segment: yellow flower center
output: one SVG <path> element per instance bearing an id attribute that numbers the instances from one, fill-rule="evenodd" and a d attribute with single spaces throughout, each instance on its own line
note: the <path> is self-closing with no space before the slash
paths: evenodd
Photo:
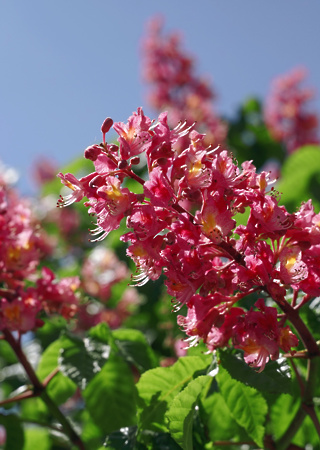
<path id="1" fill-rule="evenodd" d="M 296 262 L 296 255 L 290 255 L 286 260 L 285 266 L 287 270 L 290 270 Z"/>
<path id="2" fill-rule="evenodd" d="M 12 322 L 16 322 L 20 320 L 20 309 L 19 305 L 15 304 L 13 305 L 9 305 L 4 309 L 3 313 L 7 320 L 11 321 Z"/>

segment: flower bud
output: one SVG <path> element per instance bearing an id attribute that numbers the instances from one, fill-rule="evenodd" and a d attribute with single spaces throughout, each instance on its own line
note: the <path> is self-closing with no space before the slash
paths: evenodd
<path id="1" fill-rule="evenodd" d="M 92 161 L 96 161 L 97 158 L 101 152 L 101 148 L 99 146 L 95 145 L 94 145 L 87 148 L 84 153 L 85 158 L 90 160 Z"/>
<path id="2" fill-rule="evenodd" d="M 128 164 L 126 160 L 121 160 L 120 162 L 119 160 L 118 167 L 120 170 L 125 169 L 128 167 Z"/>
<path id="3" fill-rule="evenodd" d="M 140 162 L 140 158 L 136 156 L 132 158 L 130 162 L 131 162 L 132 165 L 138 165 Z"/>
<path id="4" fill-rule="evenodd" d="M 111 152 L 116 153 L 118 152 L 119 148 L 116 144 L 109 144 L 108 146 L 108 150 Z"/>
<path id="5" fill-rule="evenodd" d="M 104 121 L 101 127 L 101 130 L 103 134 L 105 134 L 109 131 L 113 124 L 113 120 L 109 117 L 107 117 Z"/>
<path id="6" fill-rule="evenodd" d="M 113 120 L 109 117 L 107 117 L 104 121 L 101 127 L 101 129 L 103 136 L 103 142 L 105 145 L 105 134 L 109 131 L 113 124 Z"/>

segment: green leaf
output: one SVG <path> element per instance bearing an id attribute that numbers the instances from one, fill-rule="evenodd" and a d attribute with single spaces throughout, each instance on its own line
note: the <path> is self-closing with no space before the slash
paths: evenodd
<path id="1" fill-rule="evenodd" d="M 227 349 L 226 351 L 220 350 L 219 355 L 222 367 L 226 369 L 232 378 L 239 381 L 260 391 L 265 392 L 278 394 L 287 393 L 291 393 L 292 387 L 292 381 L 290 377 L 290 370 L 285 361 L 281 363 L 274 361 L 268 363 L 263 372 L 259 373 L 247 365 L 243 360 L 232 354 Z"/>
<path id="2" fill-rule="evenodd" d="M 123 427 L 135 425 L 136 421 L 135 388 L 133 376 L 127 364 L 119 356 L 111 354 L 109 359 L 102 369 L 89 383 L 83 393 L 83 397 L 87 408 L 92 418 L 106 435 Z"/>
<path id="3" fill-rule="evenodd" d="M 66 329 L 67 320 L 60 316 L 50 316 L 52 317 L 47 317 L 43 319 L 44 325 L 36 331 L 37 340 L 39 340 L 43 349 L 45 349 L 54 341 L 58 340 L 60 336 L 62 331 Z"/>
<path id="4" fill-rule="evenodd" d="M 222 395 L 233 417 L 239 425 L 243 427 L 251 438 L 261 447 L 263 447 L 263 439 L 265 431 L 264 424 L 268 408 L 266 401 L 260 393 L 254 389 L 240 382 L 233 379 L 225 369 L 221 368 L 217 376 L 218 385 Z"/>
<path id="5" fill-rule="evenodd" d="M 138 401 L 139 407 L 139 421 L 142 429 L 148 429 L 167 432 L 168 430 L 164 417 L 167 409 L 177 394 L 193 379 L 202 372 L 206 370 L 210 364 L 212 358 L 204 355 L 202 357 L 198 356 L 182 357 L 171 367 L 161 367 L 147 371 L 141 377 L 137 385 L 139 397 Z"/>
<path id="6" fill-rule="evenodd" d="M 85 450 L 95 450 L 102 446 L 104 440 L 105 434 L 101 430 L 94 422 L 88 410 L 84 408 L 81 413 L 82 430 L 81 437 L 82 440 L 85 445 Z"/>
<path id="7" fill-rule="evenodd" d="M 33 421 L 42 422 L 46 421 L 50 417 L 50 413 L 46 405 L 42 399 L 38 397 L 39 398 L 32 398 L 24 400 L 21 404 L 21 418 L 26 420 Z"/>
<path id="8" fill-rule="evenodd" d="M 58 404 L 62 404 L 69 398 L 73 395 L 76 390 L 76 384 L 69 378 L 65 376 L 59 371 L 48 384 L 47 391 L 50 397 Z M 43 353 L 37 370 L 37 374 L 41 381 L 42 381 L 51 373 L 58 367 L 58 359 L 62 343 L 59 339 L 50 345 Z"/>
<path id="9" fill-rule="evenodd" d="M 282 176 L 277 188 L 277 190 L 283 193 L 282 202 L 286 205 L 288 209 L 292 211 L 299 206 L 302 201 L 308 201 L 311 197 L 316 210 L 319 210 L 320 204 L 320 147 L 311 145 L 300 148 L 287 158 L 282 168 Z"/>
<path id="10" fill-rule="evenodd" d="M 110 342 L 113 338 L 112 337 L 112 333 L 109 327 L 106 323 L 103 322 L 93 327 L 89 330 L 89 337 L 106 344 L 110 344 Z"/>
<path id="11" fill-rule="evenodd" d="M 88 383 L 102 368 L 109 356 L 110 352 L 110 346 L 107 345 L 92 339 L 88 337 L 83 339 L 83 340 L 70 334 L 61 336 L 60 340 L 62 345 L 60 352 L 59 362 L 60 368 L 63 374 L 75 382 L 82 390 L 85 389 Z"/>
<path id="12" fill-rule="evenodd" d="M 18 361 L 16 356 L 13 350 L 7 341 L 3 340 L 0 340 L 0 367 L 9 365 L 14 364 Z"/>
<path id="13" fill-rule="evenodd" d="M 293 397 L 287 394 L 284 394 L 277 397 L 275 401 L 272 405 L 270 413 L 270 431 L 273 436 L 275 440 L 278 440 L 285 432 L 295 416 L 300 404 L 299 394 L 298 393 Z"/>
<path id="14" fill-rule="evenodd" d="M 210 439 L 213 441 L 234 441 L 235 443 L 248 440 L 248 436 L 243 428 L 238 425 L 238 424 L 232 416 L 230 411 L 220 392 L 215 392 L 211 395 L 201 400 L 201 404 L 206 416 L 205 422 L 209 433 Z"/>
<path id="15" fill-rule="evenodd" d="M 33 450 L 37 449 L 42 450 L 49 450 L 52 448 L 51 445 L 51 440 L 49 434 L 47 430 L 43 428 L 39 428 L 31 427 L 26 429 L 25 434 L 26 441 L 23 450 Z"/>
<path id="16" fill-rule="evenodd" d="M 20 419 L 16 415 L 12 414 L 4 415 L 0 413 L 0 424 L 4 426 L 6 431 L 6 440 L 4 450 L 25 450 L 24 443 L 25 439 L 23 430 Z"/>
<path id="17" fill-rule="evenodd" d="M 212 377 L 208 376 L 200 376 L 190 382 L 186 388 L 181 391 L 174 399 L 171 404 L 170 407 L 165 416 L 169 422 L 169 431 L 171 435 L 180 446 L 185 450 L 193 450 L 193 441 L 192 437 L 193 421 L 194 409 L 202 389 L 212 381 Z"/>
<path id="18" fill-rule="evenodd" d="M 132 364 L 142 373 L 157 366 L 157 359 L 146 338 L 143 333 L 138 330 L 132 329 L 119 329 L 113 331 L 114 341 L 122 356 L 128 363 Z"/>
<path id="19" fill-rule="evenodd" d="M 292 440 L 293 444 L 303 448 L 311 448 L 316 450 L 320 448 L 319 436 L 311 419 L 309 416 L 306 416 L 302 424 L 297 431 L 297 433 Z M 319 421 L 319 415 L 318 418 Z"/>

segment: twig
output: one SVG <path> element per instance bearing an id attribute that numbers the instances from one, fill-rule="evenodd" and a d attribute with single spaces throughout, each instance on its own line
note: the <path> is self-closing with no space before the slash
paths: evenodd
<path id="1" fill-rule="evenodd" d="M 58 374 L 60 370 L 59 367 L 55 368 L 42 382 L 42 384 L 46 387 L 53 378 Z"/>
<path id="2" fill-rule="evenodd" d="M 4 405 L 23 400 L 33 398 L 38 396 L 32 391 L 34 390 L 28 390 L 16 396 L 5 399 L 1 401 L 0 402 L 0 407 Z"/>

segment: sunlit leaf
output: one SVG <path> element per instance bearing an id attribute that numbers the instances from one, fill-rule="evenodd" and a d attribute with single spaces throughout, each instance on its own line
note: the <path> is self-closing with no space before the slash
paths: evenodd
<path id="1" fill-rule="evenodd" d="M 136 394 L 133 376 L 127 364 L 119 356 L 111 355 L 109 359 L 100 372 L 90 381 L 83 394 L 86 406 L 92 418 L 106 435 L 123 427 L 131 426 L 136 424 L 136 407 L 135 400 Z"/>
<path id="2" fill-rule="evenodd" d="M 248 437 L 244 430 L 234 419 L 222 395 L 218 392 L 215 392 L 201 401 L 202 407 L 206 415 L 206 424 L 211 441 L 233 441 L 236 443 L 242 440 L 248 441 Z"/>
<path id="3" fill-rule="evenodd" d="M 235 380 L 229 375 L 227 371 L 221 368 L 217 376 L 218 385 L 222 395 L 233 417 L 239 425 L 243 427 L 251 438 L 261 447 L 263 447 L 263 440 L 265 429 L 264 425 L 267 412 L 268 409 L 266 401 L 258 391 Z"/>
<path id="4" fill-rule="evenodd" d="M 320 147 L 314 146 L 306 146 L 297 150 L 287 158 L 282 168 L 282 175 L 278 185 L 277 184 L 276 189 L 283 193 L 282 197 L 282 201 L 286 206 L 292 212 L 300 205 L 302 201 L 307 201 L 311 198 L 317 212 L 319 212 L 320 204 Z"/>
<path id="5" fill-rule="evenodd" d="M 168 431 L 164 418 L 166 411 L 174 398 L 188 383 L 198 375 L 205 373 L 205 370 L 208 368 L 212 358 L 204 356 L 181 357 L 172 367 L 163 367 L 150 370 L 144 373 L 137 384 L 139 399 L 138 405 L 139 405 L 140 416 L 139 418 L 142 428 L 151 429 L 157 431 Z"/>
<path id="6" fill-rule="evenodd" d="M 272 434 L 276 440 L 280 438 L 284 433 L 292 421 L 300 405 L 300 401 L 297 397 L 293 397 L 287 394 L 282 394 L 277 397 L 275 401 L 272 405 L 270 413 L 270 430 Z"/>
<path id="7" fill-rule="evenodd" d="M 33 450 L 37 449 L 42 450 L 48 450 L 52 449 L 50 436 L 48 432 L 45 428 L 33 427 L 28 427 L 25 432 L 25 444 L 22 450 Z"/>
<path id="8" fill-rule="evenodd" d="M 194 409 L 202 389 L 212 381 L 211 376 L 200 376 L 191 381 L 173 400 L 165 416 L 169 422 L 169 431 L 171 435 L 180 446 L 185 450 L 193 450 L 193 441 L 192 437 L 193 421 Z"/>
<path id="9" fill-rule="evenodd" d="M 49 383 L 47 388 L 47 392 L 52 399 L 58 404 L 64 403 L 67 399 L 73 395 L 76 389 L 76 384 L 69 378 L 65 376 L 60 372 L 53 377 Z M 42 382 L 49 374 L 59 367 L 58 359 L 62 345 L 62 341 L 58 340 L 50 345 L 43 353 L 38 366 L 37 370 L 37 374 Z"/>

